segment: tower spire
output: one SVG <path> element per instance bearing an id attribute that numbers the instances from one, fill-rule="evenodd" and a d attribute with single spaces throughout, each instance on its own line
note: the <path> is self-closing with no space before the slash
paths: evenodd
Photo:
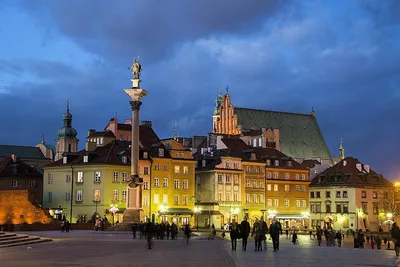
<path id="1" fill-rule="evenodd" d="M 42 144 L 44 145 L 45 143 L 45 139 L 44 134 L 42 134 L 42 138 L 41 143 Z"/>
<path id="2" fill-rule="evenodd" d="M 174 132 L 173 137 L 176 141 L 178 139 L 179 135 L 177 131 L 177 120 L 175 120 L 174 123 Z"/>
<path id="3" fill-rule="evenodd" d="M 343 141 L 341 137 L 339 149 L 339 156 L 342 161 L 345 157 L 345 150 L 343 145 Z"/>
<path id="4" fill-rule="evenodd" d="M 66 103 L 66 109 L 68 113 L 69 111 L 69 101 L 67 98 Z"/>

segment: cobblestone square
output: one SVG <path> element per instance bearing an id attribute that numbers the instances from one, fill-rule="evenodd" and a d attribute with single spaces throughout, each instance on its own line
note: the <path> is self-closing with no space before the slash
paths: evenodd
<path id="1" fill-rule="evenodd" d="M 128 233 L 115 233 L 84 231 L 73 231 L 67 234 L 56 232 L 37 232 L 32 234 L 53 238 L 53 242 L 34 245 L 10 248 L 0 250 L 0 267 L 48 267 L 52 266 L 63 267 L 81 266 L 90 267 L 132 267 L 173 266 L 182 267 L 186 266 L 213 267 L 227 266 L 246 267 L 271 266 L 281 267 L 286 266 L 304 267 L 309 266 L 322 266 L 326 267 L 341 266 L 349 267 L 372 266 L 381 267 L 400 266 L 393 250 L 388 250 L 354 249 L 350 247 L 350 242 L 346 243 L 344 248 L 330 247 L 318 247 L 313 240 L 309 240 L 308 236 L 300 236 L 300 245 L 293 246 L 286 237 L 281 238 L 280 251 L 275 253 L 271 251 L 272 245 L 269 240 L 267 251 L 259 252 L 254 252 L 254 243 L 250 237 L 247 251 L 242 251 L 240 239 L 236 251 L 231 251 L 230 240 L 221 240 L 209 241 L 204 234 L 192 239 L 189 246 L 181 238 L 177 240 L 155 240 L 153 250 L 147 250 L 145 240 L 135 239 Z"/>

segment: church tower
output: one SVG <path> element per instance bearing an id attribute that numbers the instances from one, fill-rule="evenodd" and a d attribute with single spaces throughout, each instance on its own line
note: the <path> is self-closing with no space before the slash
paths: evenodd
<path id="1" fill-rule="evenodd" d="M 216 102 L 214 112 L 212 117 L 213 119 L 213 132 L 216 133 L 217 131 L 217 121 L 220 117 L 220 110 L 222 106 L 223 100 L 223 96 L 220 91 L 216 99 Z"/>
<path id="2" fill-rule="evenodd" d="M 341 139 L 339 149 L 339 156 L 340 160 L 343 160 L 345 157 L 345 150 L 343 146 L 342 137 Z"/>
<path id="3" fill-rule="evenodd" d="M 76 138 L 77 134 L 77 131 L 73 128 L 72 127 L 72 115 L 69 111 L 69 103 L 67 100 L 67 104 L 66 111 L 63 116 L 63 127 L 57 131 L 58 138 L 56 141 L 56 150 L 55 161 L 61 159 L 64 152 L 77 152 L 78 150 L 78 144 L 79 140 Z"/>

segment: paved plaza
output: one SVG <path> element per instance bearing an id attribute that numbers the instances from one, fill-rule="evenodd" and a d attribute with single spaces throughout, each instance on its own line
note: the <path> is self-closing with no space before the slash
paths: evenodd
<path id="1" fill-rule="evenodd" d="M 33 232 L 27 234 L 53 238 L 54 242 L 12 248 L 0 249 L 0 267 L 7 267 L 70 267 L 74 266 L 95 267 L 139 267 L 166 266 L 170 267 L 199 266 L 209 267 L 216 266 L 220 267 L 229 266 L 243 267 L 272 266 L 280 267 L 293 266 L 299 267 L 308 266 L 322 266 L 326 267 L 341 266 L 347 267 L 374 266 L 379 267 L 400 266 L 400 261 L 394 256 L 394 251 L 365 249 L 363 250 L 351 248 L 350 237 L 344 248 L 330 247 L 318 247 L 314 240 L 310 240 L 308 236 L 300 236 L 300 245 L 295 246 L 282 236 L 280 251 L 275 253 L 271 251 L 272 245 L 269 240 L 267 251 L 259 252 L 254 252 L 254 241 L 250 238 L 247 252 L 241 251 L 239 240 L 237 251 L 231 251 L 230 240 L 221 240 L 209 241 L 205 233 L 193 238 L 189 246 L 182 239 L 176 240 L 155 240 L 153 250 L 147 250 L 145 240 L 133 240 L 131 234 L 126 233 L 83 231 L 73 231 L 69 233 L 54 232 Z"/>

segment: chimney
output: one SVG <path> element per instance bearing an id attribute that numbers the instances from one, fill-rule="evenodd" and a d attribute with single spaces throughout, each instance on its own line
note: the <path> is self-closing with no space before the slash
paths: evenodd
<path id="1" fill-rule="evenodd" d="M 143 126 L 147 127 L 152 128 L 152 121 L 141 121 L 141 126 Z"/>
<path id="2" fill-rule="evenodd" d="M 361 163 L 357 163 L 356 166 L 357 169 L 361 172 L 362 172 L 362 164 Z"/>
<path id="3" fill-rule="evenodd" d="M 85 148 L 87 152 L 94 151 L 97 147 L 97 146 L 96 142 L 93 142 L 87 141 L 85 145 Z"/>
<path id="4" fill-rule="evenodd" d="M 88 137 L 95 133 L 97 131 L 94 129 L 89 129 L 88 132 Z"/>
<path id="5" fill-rule="evenodd" d="M 17 162 L 18 157 L 17 156 L 16 154 L 11 154 L 11 159 L 12 157 L 13 162 Z"/>
<path id="6" fill-rule="evenodd" d="M 364 165 L 364 170 L 368 173 L 370 173 L 370 165 L 366 164 L 368 165 Z"/>
<path id="7" fill-rule="evenodd" d="M 125 120 L 125 124 L 131 125 L 132 123 L 132 119 L 130 118 Z"/>

